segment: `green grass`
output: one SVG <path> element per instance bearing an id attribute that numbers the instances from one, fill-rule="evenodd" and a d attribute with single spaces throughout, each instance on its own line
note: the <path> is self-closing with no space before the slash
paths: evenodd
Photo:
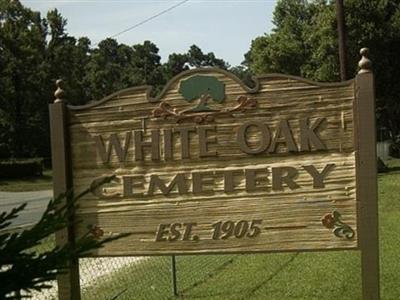
<path id="1" fill-rule="evenodd" d="M 9 192 L 19 192 L 34 191 L 47 190 L 52 189 L 52 170 L 46 170 L 43 172 L 43 176 L 39 177 L 40 176 L 29 177 L 14 179 L 0 179 L 0 191 Z"/>
<path id="2" fill-rule="evenodd" d="M 333 252 L 293 253 L 246 255 L 233 255 L 183 256 L 177 257 L 177 277 L 179 296 L 174 298 L 172 294 L 170 270 L 170 257 L 156 257 L 147 259 L 123 268 L 109 276 L 92 280 L 94 284 L 83 294 L 85 299 L 107 299 L 121 291 L 128 289 L 117 299 L 203 299 L 207 300 L 228 299 L 275 299 L 279 300 L 290 299 L 361 299 L 361 280 L 360 255 L 358 251 L 337 251 Z M 381 299 L 400 299 L 400 179 L 400 160 L 389 161 L 390 172 L 379 175 L 380 250 L 381 264 Z"/>

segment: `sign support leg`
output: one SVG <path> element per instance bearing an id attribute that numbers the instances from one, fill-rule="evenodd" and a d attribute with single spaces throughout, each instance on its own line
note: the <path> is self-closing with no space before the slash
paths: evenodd
<path id="1" fill-rule="evenodd" d="M 361 50 L 362 59 L 359 64 L 361 69 L 356 78 L 356 118 L 357 122 L 356 141 L 358 171 L 357 190 L 357 197 L 359 208 L 360 219 L 358 224 L 359 230 L 359 244 L 361 251 L 362 279 L 362 295 L 364 300 L 376 300 L 380 298 L 379 265 L 378 214 L 377 189 L 377 167 L 376 144 L 375 109 L 374 82 L 373 74 L 370 69 L 371 63 L 368 58 L 368 49 L 365 48 Z"/>
<path id="2" fill-rule="evenodd" d="M 61 101 L 49 105 L 50 113 L 51 143 L 52 151 L 53 183 L 53 188 L 54 198 L 66 192 L 71 188 L 71 180 L 69 166 L 68 143 L 66 127 L 66 105 Z M 69 261 L 69 267 L 64 274 L 57 276 L 58 290 L 58 299 L 63 300 L 80 300 L 80 290 L 79 267 L 78 257 Z M 56 233 L 56 241 L 57 245 L 63 245 L 66 243 L 72 243 L 74 246 L 74 233 L 73 226 L 69 225 L 67 229 L 62 230 Z M 71 219 L 70 224 L 72 224 Z"/>

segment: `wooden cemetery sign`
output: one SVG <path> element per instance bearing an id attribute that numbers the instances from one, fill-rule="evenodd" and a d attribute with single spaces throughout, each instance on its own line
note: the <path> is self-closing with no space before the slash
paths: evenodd
<path id="1" fill-rule="evenodd" d="M 100 101 L 83 106 L 65 106 L 60 88 L 56 93 L 58 99 L 50 107 L 51 117 L 55 195 L 70 188 L 78 192 L 96 184 L 106 176 L 116 175 L 115 180 L 81 199 L 74 217 L 79 223 L 67 233 L 58 234 L 58 242 L 68 239 L 72 241 L 94 226 L 106 236 L 129 232 L 131 236 L 111 242 L 91 255 L 96 256 L 122 256 L 179 254 L 265 252 L 347 249 L 360 249 L 362 254 L 364 298 L 378 299 L 378 265 L 375 138 L 373 77 L 364 49 L 359 73 L 355 80 L 332 84 L 312 82 L 298 77 L 275 74 L 257 77 L 252 90 L 230 73 L 217 69 L 196 69 L 181 73 L 170 81 L 156 99 L 151 97 L 149 86 L 122 90 Z M 60 296 L 66 299 L 79 297 L 79 279 L 76 262 L 71 262 L 71 272 L 60 280 Z"/>

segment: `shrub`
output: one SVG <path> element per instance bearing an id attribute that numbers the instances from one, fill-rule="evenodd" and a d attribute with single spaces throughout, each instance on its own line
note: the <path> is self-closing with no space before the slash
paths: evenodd
<path id="1" fill-rule="evenodd" d="M 400 158 L 400 136 L 397 136 L 394 140 L 390 147 L 390 154 L 391 156 L 396 158 Z"/>
<path id="2" fill-rule="evenodd" d="M 0 178 L 16 178 L 36 176 L 42 176 L 43 172 L 43 159 L 26 159 L 24 160 L 14 160 L 0 161 Z"/>

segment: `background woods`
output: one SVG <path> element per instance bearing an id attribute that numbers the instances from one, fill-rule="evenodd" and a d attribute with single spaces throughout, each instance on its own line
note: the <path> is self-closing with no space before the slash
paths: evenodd
<path id="1" fill-rule="evenodd" d="M 67 101 L 76 105 L 99 99 L 115 91 L 132 86 L 146 84 L 155 86 L 156 93 L 173 76 L 189 68 L 213 66 L 229 70 L 237 75 L 248 84 L 252 85 L 251 76 L 271 72 L 287 73 L 321 81 L 339 81 L 339 66 L 337 46 L 337 37 L 334 1 L 320 0 L 311 1 L 295 0 L 278 0 L 274 13 L 274 31 L 254 39 L 242 65 L 233 67 L 212 52 L 206 54 L 195 44 L 185 53 L 171 53 L 166 62 L 161 61 L 158 47 L 150 41 L 134 45 L 119 44 L 115 39 L 108 38 L 95 45 L 86 37 L 72 37 L 67 32 L 67 21 L 57 10 L 49 11 L 46 17 L 24 6 L 18 1 L 0 0 L 0 158 L 50 156 L 48 110 L 47 104 L 53 100 L 54 83 L 57 78 L 63 78 Z M 369 47 L 376 77 L 377 97 L 377 114 L 379 126 L 387 128 L 391 138 L 396 139 L 400 134 L 400 86 L 396 80 L 400 75 L 400 60 L 396 58 L 400 45 L 400 4 L 395 0 L 345 0 L 345 14 L 347 30 L 347 43 L 348 79 L 354 76 L 359 58 L 358 52 L 361 47 Z"/>
<path id="2" fill-rule="evenodd" d="M 76 105 L 84 104 L 93 99 L 97 100 L 120 89 L 143 84 L 153 85 L 156 91 L 160 89 L 170 77 L 192 67 L 214 66 L 226 69 L 230 66 L 212 53 L 203 53 L 201 49 L 194 45 L 184 54 L 171 53 L 167 62 L 162 63 L 157 46 L 148 40 L 140 44 L 129 46 L 108 38 L 102 41 L 95 47 L 91 47 L 91 41 L 85 37 L 78 38 L 68 35 L 66 28 L 68 22 L 56 9 L 48 12 L 46 18 L 24 6 L 19 1 L 1 0 L 0 5 L 0 158 L 41 156 L 50 157 L 48 114 L 47 104 L 53 101 L 54 85 L 55 79 L 63 78 L 68 103 Z"/>
<path id="3" fill-rule="evenodd" d="M 253 40 L 245 61 L 251 72 L 256 74 L 277 72 L 296 75 L 318 81 L 340 81 L 340 75 L 335 1 L 319 0 L 310 1 L 296 0 L 283 0 L 277 2 L 274 13 L 273 21 L 275 28 L 270 34 L 266 34 Z M 353 78 L 357 70 L 357 62 L 359 58 L 359 50 L 363 47 L 369 47 L 376 81 L 378 130 L 385 127 L 390 138 L 395 139 L 400 135 L 400 86 L 397 79 L 400 75 L 400 61 L 397 57 L 400 47 L 400 2 L 393 0 L 344 0 L 344 10 L 346 26 L 346 35 L 347 79 Z"/>

